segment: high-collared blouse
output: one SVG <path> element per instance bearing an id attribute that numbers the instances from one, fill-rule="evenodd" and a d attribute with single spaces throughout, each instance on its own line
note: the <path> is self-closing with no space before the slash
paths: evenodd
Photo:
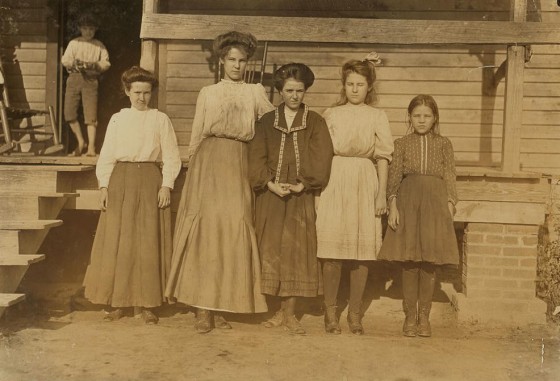
<path id="1" fill-rule="evenodd" d="M 288 129 L 284 112 L 285 104 L 281 104 L 275 111 L 266 114 L 260 119 L 255 128 L 255 137 L 249 144 L 249 178 L 253 188 L 257 190 L 265 189 L 269 181 L 294 184 L 301 182 L 306 190 L 315 190 L 324 188 L 327 184 L 330 176 L 331 163 L 333 155 L 333 147 L 329 132 L 324 119 L 318 114 L 308 109 L 307 105 L 301 105 L 290 127 Z"/>
<path id="2" fill-rule="evenodd" d="M 264 87 L 260 84 L 250 84 L 228 80 L 223 80 L 218 83 L 202 88 L 198 96 L 192 128 L 190 144 L 188 150 L 188 159 L 194 154 L 203 139 L 211 136 L 228 138 L 246 142 L 252 139 L 254 135 L 254 124 L 262 115 L 274 109 L 267 97 Z"/>
<path id="3" fill-rule="evenodd" d="M 123 109 L 111 117 L 96 167 L 96 173 L 100 187 L 107 187 L 113 170 L 117 162 L 163 162 L 162 173 L 163 180 L 162 185 L 173 189 L 174 182 L 182 166 L 176 138 L 170 119 L 166 114 L 155 109 L 141 111 L 132 107 Z"/>
<path id="4" fill-rule="evenodd" d="M 323 114 L 329 129 L 333 143 L 335 155 L 342 156 L 368 158 L 377 160 L 384 159 L 391 161 L 393 149 L 393 140 L 387 116 L 384 111 L 365 104 L 357 105 L 347 104 L 327 109 Z"/>
<path id="5" fill-rule="evenodd" d="M 436 176 L 442 178 L 445 182 L 449 201 L 456 205 L 457 200 L 456 185 L 456 177 L 454 155 L 452 144 L 449 139 L 433 132 L 422 135 L 414 133 L 403 136 L 395 141 L 395 150 L 393 156 L 393 161 L 389 168 L 387 192 L 389 199 L 397 197 L 400 184 L 403 178 L 408 175 L 414 174 Z"/>

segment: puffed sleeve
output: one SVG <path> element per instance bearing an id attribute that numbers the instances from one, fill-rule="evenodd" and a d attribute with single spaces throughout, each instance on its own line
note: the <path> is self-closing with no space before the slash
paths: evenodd
<path id="1" fill-rule="evenodd" d="M 394 146 L 392 134 L 390 128 L 388 119 L 384 111 L 379 110 L 379 115 L 376 122 L 375 131 L 376 138 L 373 156 L 375 160 L 384 159 L 391 163 L 392 158 L 392 154 L 394 150 Z"/>
<path id="2" fill-rule="evenodd" d="M 101 73 L 106 71 L 110 68 L 111 64 L 110 64 L 108 51 L 104 45 L 104 44 L 100 42 L 100 50 L 101 48 L 99 60 L 97 63 L 97 67 Z"/>
<path id="3" fill-rule="evenodd" d="M 388 199 L 390 200 L 393 198 L 397 197 L 400 184 L 403 178 L 404 147 L 401 139 L 397 139 L 394 143 L 394 153 L 392 157 L 392 161 L 389 167 L 388 179 L 387 184 L 387 191 Z"/>
<path id="4" fill-rule="evenodd" d="M 198 96 L 196 104 L 195 114 L 192 126 L 191 133 L 190 143 L 187 152 L 187 161 L 189 161 L 196 151 L 198 147 L 203 139 L 203 133 L 204 123 L 206 108 L 206 88 L 202 88 Z"/>
<path id="5" fill-rule="evenodd" d="M 108 187 L 110 178 L 115 165 L 116 165 L 115 147 L 118 133 L 118 114 L 114 114 L 109 121 L 104 140 L 98 159 L 96 166 L 96 174 L 98 181 L 99 188 Z"/>
<path id="6" fill-rule="evenodd" d="M 260 84 L 256 84 L 255 89 L 255 95 L 257 110 L 258 118 L 271 111 L 275 108 L 269 100 L 265 88 Z"/>
<path id="7" fill-rule="evenodd" d="M 158 114 L 158 120 L 160 135 L 161 152 L 163 165 L 162 170 L 162 185 L 173 189 L 174 182 L 180 171 L 182 165 L 176 137 L 170 118 L 164 113 L 160 112 Z"/>
<path id="8" fill-rule="evenodd" d="M 306 153 L 302 157 L 306 159 L 301 164 L 300 173 L 297 179 L 304 185 L 305 189 L 323 189 L 328 183 L 330 175 L 333 153 L 333 145 L 327 125 L 324 119 L 318 115 L 312 118 L 311 112 L 308 117 L 310 120 L 307 128 L 312 127 L 312 130 Z"/>
<path id="9" fill-rule="evenodd" d="M 264 189 L 269 181 L 273 180 L 275 174 L 271 174 L 268 168 L 268 153 L 266 128 L 262 121 L 257 122 L 255 126 L 255 134 L 253 139 L 248 144 L 249 178 L 250 183 L 253 189 L 256 191 Z"/>
<path id="10" fill-rule="evenodd" d="M 453 147 L 451 142 L 448 138 L 444 138 L 443 147 L 444 169 L 444 180 L 446 184 L 447 191 L 448 197 L 448 201 L 452 202 L 455 205 L 457 202 L 456 179 L 456 175 L 454 153 Z"/>

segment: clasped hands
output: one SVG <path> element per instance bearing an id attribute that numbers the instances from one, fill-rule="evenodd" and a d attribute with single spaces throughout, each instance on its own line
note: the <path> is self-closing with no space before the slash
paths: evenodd
<path id="1" fill-rule="evenodd" d="M 303 191 L 304 187 L 302 183 L 293 184 L 283 183 L 276 183 L 270 180 L 267 184 L 269 190 L 274 193 L 280 197 L 284 197 L 292 193 L 299 193 Z"/>

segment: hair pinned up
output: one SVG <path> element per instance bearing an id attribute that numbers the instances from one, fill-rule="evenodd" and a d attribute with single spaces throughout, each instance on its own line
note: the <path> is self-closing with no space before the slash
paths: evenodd
<path id="1" fill-rule="evenodd" d="M 287 80 L 291 78 L 295 80 L 303 83 L 306 90 L 311 87 L 314 82 L 315 77 L 313 72 L 307 65 L 300 63 L 290 63 L 282 66 L 278 69 L 276 71 L 273 78 L 275 87 L 278 91 L 282 91 Z"/>
<path id="2" fill-rule="evenodd" d="M 214 39 L 213 46 L 213 50 L 215 55 L 220 58 L 224 58 L 233 47 L 243 50 L 246 54 L 248 58 L 252 57 L 256 50 L 257 46 L 257 39 L 250 33 L 246 33 L 234 31 L 229 32 L 218 36 Z"/>
<path id="3" fill-rule="evenodd" d="M 156 77 L 153 73 L 138 66 L 132 66 L 124 72 L 121 77 L 121 81 L 123 86 L 127 91 L 131 89 L 131 84 L 134 82 L 146 82 L 151 84 L 153 89 L 157 88 L 158 82 Z"/>
<path id="4" fill-rule="evenodd" d="M 347 61 L 342 67 L 342 74 L 341 79 L 342 83 L 342 87 L 339 99 L 336 104 L 341 105 L 348 103 L 345 87 L 346 81 L 349 74 L 354 73 L 358 74 L 366 78 L 368 85 L 368 90 L 365 101 L 366 104 L 370 105 L 374 104 L 376 100 L 376 96 L 374 88 L 374 84 L 376 80 L 376 76 L 375 67 L 372 61 L 366 59 L 362 60 L 354 60 Z M 366 58 L 370 56 L 369 54 Z"/>

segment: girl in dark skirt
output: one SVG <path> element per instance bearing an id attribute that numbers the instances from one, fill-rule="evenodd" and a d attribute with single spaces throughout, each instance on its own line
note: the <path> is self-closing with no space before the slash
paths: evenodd
<path id="1" fill-rule="evenodd" d="M 155 324 L 159 320 L 150 308 L 162 305 L 164 290 L 172 254 L 171 233 L 170 191 L 182 166 L 175 135 L 171 122 L 167 115 L 148 106 L 153 91 L 157 83 L 156 76 L 140 67 L 132 67 L 122 74 L 122 83 L 132 106 L 112 115 L 98 161 L 96 171 L 101 193 L 100 206 L 102 211 L 93 245 L 90 263 L 84 281 L 86 297 L 94 303 L 111 305 L 115 309 L 105 316 L 105 320 L 112 321 L 123 317 L 125 307 L 135 307 L 135 313 L 141 315 L 145 322 Z M 164 163 L 160 171 L 159 161 Z"/>
<path id="2" fill-rule="evenodd" d="M 405 336 L 432 336 L 429 318 L 435 282 L 435 271 L 438 265 L 457 265 L 459 260 L 457 244 L 453 223 L 453 219 L 457 197 L 455 185 L 455 170 L 453 149 L 450 141 L 439 134 L 439 112 L 435 101 L 430 95 L 418 95 L 410 103 L 408 109 L 409 124 L 412 132 L 395 141 L 395 149 L 389 171 L 387 194 L 389 201 L 388 229 L 378 258 L 400 262 L 402 269 L 403 304 L 405 315 L 403 330 Z"/>
<path id="3" fill-rule="evenodd" d="M 321 272 L 317 257 L 317 243 L 315 223 L 315 194 L 327 185 L 329 178 L 333 149 L 328 129 L 324 119 L 302 103 L 306 91 L 314 82 L 314 75 L 310 68 L 301 63 L 291 63 L 282 66 L 274 73 L 274 83 L 284 102 L 273 111 L 264 115 L 255 127 L 255 136 L 249 145 L 250 181 L 256 193 L 256 233 L 262 264 L 261 289 L 263 293 L 280 299 L 281 308 L 273 317 L 263 324 L 267 327 L 284 326 L 290 333 L 305 334 L 304 329 L 294 315 L 297 298 L 302 297 L 314 297 L 322 293 Z"/>

